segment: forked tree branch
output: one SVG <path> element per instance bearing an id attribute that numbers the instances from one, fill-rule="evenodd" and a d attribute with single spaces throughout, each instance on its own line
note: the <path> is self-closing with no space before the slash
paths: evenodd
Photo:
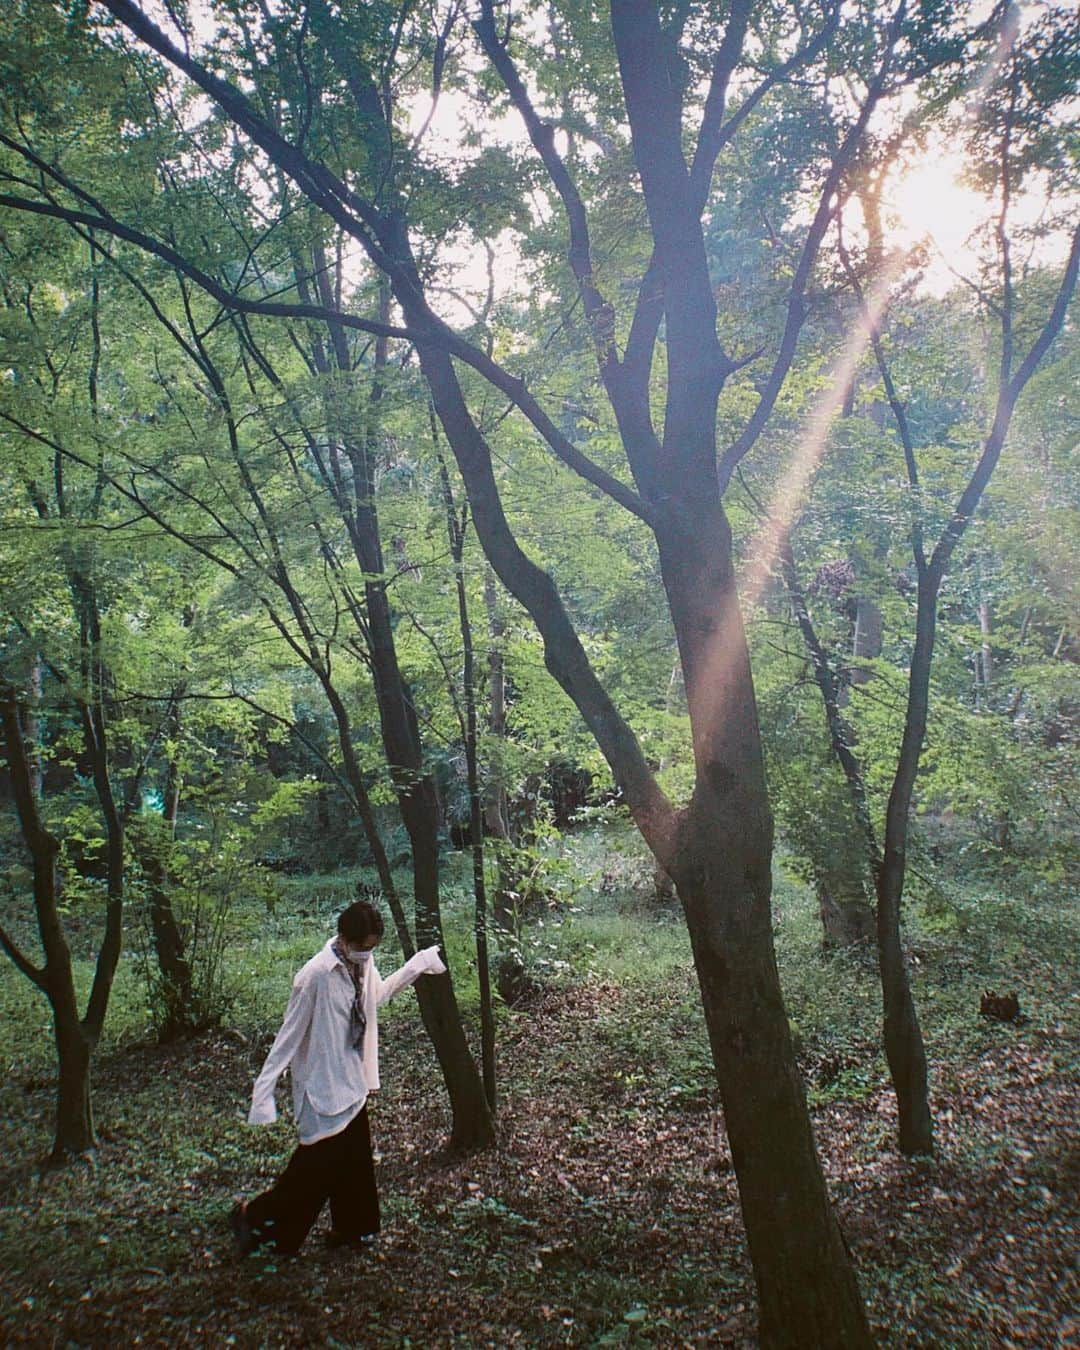
<path id="1" fill-rule="evenodd" d="M 45 970 L 33 964 L 20 949 L 15 941 L 2 925 L 0 925 L 0 945 L 18 970 L 43 992 L 47 992 L 47 986 Z"/>
<path id="2" fill-rule="evenodd" d="M 807 312 L 806 293 L 820 247 L 835 211 L 834 197 L 857 153 L 872 115 L 883 94 L 906 12 L 906 0 L 900 0 L 887 31 L 881 65 L 868 90 L 859 113 L 832 160 L 793 278 L 783 330 L 775 361 L 758 403 L 743 431 L 722 456 L 719 468 L 721 490 L 726 487 L 734 469 L 756 443 L 772 412 L 792 365 Z"/>
<path id="3" fill-rule="evenodd" d="M 1063 327 L 1080 268 L 1080 225 L 1074 231 L 1069 255 L 1051 312 L 1013 377 L 1000 388 L 993 423 L 973 473 L 934 549 L 928 565 L 929 574 L 939 583 L 952 553 L 971 520 L 996 465 L 1005 441 L 1017 401 L 1045 354 Z"/>
<path id="4" fill-rule="evenodd" d="M 471 367 L 508 396 L 565 464 L 640 519 L 649 520 L 650 510 L 632 489 L 590 461 L 558 429 L 527 390 L 524 381 L 516 379 L 483 352 L 465 340 L 432 312 L 417 280 L 381 242 L 388 232 L 393 235 L 396 222 L 357 194 L 320 162 L 312 159 L 265 121 L 240 91 L 180 49 L 130 0 L 101 0 L 106 7 L 139 38 L 185 74 L 221 107 L 282 172 L 294 181 L 304 194 L 362 246 L 375 267 L 394 279 L 399 298 L 424 317 L 424 331 L 382 331 L 380 335 L 438 344 Z M 367 332 L 381 332 L 369 322 L 331 312 L 332 319 Z M 276 310 L 280 317 L 304 317 L 328 321 L 325 312 L 301 313 L 302 307 L 293 307 L 291 312 Z M 364 107 L 373 117 L 378 109 L 365 98 Z M 250 313 L 275 311 L 250 309 L 248 301 L 242 308 Z M 180 265 L 173 250 L 172 265 Z"/>

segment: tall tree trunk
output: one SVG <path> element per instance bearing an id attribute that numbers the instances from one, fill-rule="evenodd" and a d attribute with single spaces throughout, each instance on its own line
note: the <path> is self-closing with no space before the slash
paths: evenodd
<path id="1" fill-rule="evenodd" d="M 502 744 L 506 736 L 506 712 L 505 669 L 503 649 L 506 627 L 499 605 L 495 576 L 489 565 L 484 566 L 483 595 L 488 624 L 489 643 L 488 658 L 488 730 L 496 746 L 499 761 L 488 774 L 484 795 L 485 821 L 487 831 L 498 839 L 509 838 L 509 829 L 506 782 L 501 759 Z"/>
<path id="2" fill-rule="evenodd" d="M 161 981 L 165 1016 L 159 1028 L 159 1040 L 166 1042 L 189 1036 L 197 1029 L 198 1012 L 195 1006 L 194 976 L 172 902 L 168 855 L 175 838 L 181 790 L 181 774 L 177 756 L 173 752 L 168 759 L 162 807 L 160 831 L 143 830 L 141 867 L 147 880 L 152 940 Z M 181 732 L 180 701 L 185 691 L 185 685 L 174 688 L 166 732 L 170 741 L 175 741 Z"/>
<path id="3" fill-rule="evenodd" d="M 487 836 L 494 839 L 497 875 L 492 905 L 492 926 L 498 947 L 495 965 L 497 989 L 506 1004 L 512 1005 L 520 998 L 526 987 L 524 960 L 522 956 L 518 899 L 520 878 L 513 862 L 513 847 L 518 841 L 511 830 L 504 760 L 504 746 L 507 729 L 503 641 L 506 629 L 498 598 L 496 578 L 490 565 L 485 565 L 483 593 L 489 633 L 488 674 L 488 728 L 493 749 L 484 791 L 484 823 Z"/>
<path id="4" fill-rule="evenodd" d="M 470 825 L 474 899 L 474 938 L 476 951 L 481 1023 L 481 1069 L 487 1103 L 493 1115 L 496 1111 L 495 1025 L 492 998 L 488 932 L 488 909 L 485 870 L 484 805 L 480 782 L 478 755 L 478 726 L 475 654 L 464 567 L 464 551 L 468 518 L 467 500 L 459 519 L 447 466 L 438 445 L 438 434 L 434 411 L 430 409 L 432 433 L 438 459 L 446 512 L 448 535 L 455 572 L 455 581 L 463 656 L 463 683 L 464 716 L 462 728 L 470 809 Z"/>
<path id="5" fill-rule="evenodd" d="M 411 693 L 406 684 L 397 657 L 392 615 L 384 581 L 384 562 L 375 501 L 374 446 L 351 434 L 342 439 L 353 472 L 353 512 L 350 533 L 358 564 L 363 571 L 367 624 L 366 638 L 379 713 L 382 741 L 412 853 L 417 944 L 444 946 L 439 889 L 439 806 L 434 782 L 424 763 L 422 744 Z M 417 993 L 423 1021 L 431 1037 L 445 1077 L 453 1114 L 451 1146 L 462 1151 L 486 1147 L 494 1141 L 494 1125 L 481 1077 L 467 1043 L 450 973 L 418 982 Z M 348 371 L 351 365 L 345 328 L 331 323 L 329 330 L 339 371 Z M 320 271 L 324 302 L 333 300 L 325 290 L 329 277 L 324 267 Z M 385 342 L 377 362 L 385 360 Z M 384 309 L 390 304 L 387 290 L 383 303 Z M 382 397 L 378 381 L 374 393 Z"/>
<path id="6" fill-rule="evenodd" d="M 877 932 L 883 1003 L 885 1052 L 898 1103 L 900 1149 L 910 1155 L 933 1152 L 933 1134 L 928 1092 L 926 1055 L 900 936 L 900 910 L 905 876 L 908 821 L 921 749 L 924 742 L 929 701 L 929 683 L 935 636 L 938 581 L 935 575 L 920 575 L 916 617 L 916 638 L 910 666 L 907 714 L 896 772 L 887 807 L 883 857 L 878 876 Z"/>
<path id="7" fill-rule="evenodd" d="M 417 784 L 417 791 L 428 790 L 428 799 L 415 806 L 412 797 L 407 807 L 399 795 L 403 818 L 412 844 L 418 944 L 413 939 L 392 876 L 352 742 L 351 725 L 344 702 L 329 678 L 322 671 L 324 689 L 336 721 L 344 768 L 375 856 L 381 882 L 406 956 L 411 955 L 419 944 L 443 943 L 440 924 L 431 922 L 432 898 L 434 894 L 438 920 L 438 856 L 435 799 L 430 777 Z M 488 1146 L 494 1139 L 494 1127 L 481 1078 L 465 1037 L 461 1014 L 448 976 L 424 978 L 414 986 L 423 1023 L 436 1054 L 452 1108 L 451 1148 L 465 1152 Z"/>
<path id="8" fill-rule="evenodd" d="M 494 1141 L 494 1124 L 484 1085 L 468 1045 L 450 973 L 421 981 L 416 985 L 422 1017 L 438 1055 L 445 1078 L 453 1114 L 451 1147 L 464 1151 L 487 1147 Z M 436 797 L 430 776 L 426 776 L 403 798 L 402 811 L 413 852 L 417 941 L 420 946 L 436 944 L 444 947 L 439 900 L 439 871 Z"/>
<path id="9" fill-rule="evenodd" d="M 639 749 L 591 673 L 549 578 L 524 556 L 508 530 L 485 446 L 466 408 L 449 358 L 432 348 L 420 354 L 441 422 L 465 478 L 478 535 L 501 580 L 531 614 L 544 639 L 547 667 L 575 701 L 607 756 L 645 838 L 676 883 L 686 914 L 740 1191 L 750 1250 L 760 1288 L 762 1339 L 767 1345 L 869 1345 L 869 1335 L 855 1277 L 832 1211 L 814 1146 L 772 949 L 770 901 L 772 832 L 753 689 L 731 558 L 730 531 L 713 491 L 704 508 L 692 497 L 669 504 L 666 524 L 657 529 L 663 576 L 680 645 L 694 735 L 698 785 L 689 808 L 678 826 L 641 759 Z"/>
<path id="10" fill-rule="evenodd" d="M 54 1162 L 90 1150 L 96 1145 L 90 1095 L 90 1058 L 95 1038 L 88 1034 L 78 1014 L 70 951 L 59 916 L 57 862 L 60 843 L 45 827 L 41 819 L 32 758 L 28 750 L 16 690 L 0 681 L 0 718 L 15 801 L 22 833 L 31 857 L 35 914 L 45 962 L 38 968 L 24 955 L 9 935 L 0 928 L 0 944 L 18 968 L 40 989 L 50 1003 L 58 1061 L 58 1074 L 54 1142 L 51 1156 Z"/>
<path id="11" fill-rule="evenodd" d="M 481 1064 L 485 1092 L 490 1110 L 494 1115 L 497 1105 L 495 1050 L 495 1027 L 492 997 L 489 945 L 489 927 L 485 864 L 483 800 L 479 776 L 477 706 L 475 675 L 475 658 L 464 578 L 459 557 L 458 594 L 464 655 L 464 691 L 466 706 L 466 754 L 472 841 L 473 878 L 475 902 L 475 935 L 481 1018 Z"/>
<path id="12" fill-rule="evenodd" d="M 92 778 L 104 821 L 106 845 L 106 904 L 104 932 L 96 959 L 94 975 L 82 1025 L 92 1044 L 96 1045 L 102 1031 L 113 982 L 122 950 L 123 932 L 122 924 L 125 883 L 125 830 L 110 782 L 106 720 L 100 686 L 94 704 L 81 708 L 85 739 L 93 767 Z"/>
<path id="13" fill-rule="evenodd" d="M 660 858 L 675 881 L 687 921 L 759 1296 L 761 1343 L 771 1346 L 869 1345 L 870 1338 L 857 1284 L 828 1196 L 817 1156 L 780 985 L 772 942 L 771 877 L 773 834 L 752 676 L 732 560 L 730 529 L 719 501 L 700 495 L 673 503 L 657 531 L 661 568 L 681 655 L 694 744 L 697 783 L 669 856 Z"/>
<path id="14" fill-rule="evenodd" d="M 697 797 L 681 837 L 679 862 L 672 867 L 687 921 L 760 1302 L 760 1343 L 775 1347 L 862 1346 L 871 1344 L 853 1271 L 830 1206 L 807 1115 L 803 1086 L 797 1070 L 772 947 L 767 874 L 760 864 L 769 855 L 761 840 L 747 848 L 746 836 L 731 838 L 730 810 L 743 804 L 753 816 L 759 804 L 729 793 L 722 800 Z"/>

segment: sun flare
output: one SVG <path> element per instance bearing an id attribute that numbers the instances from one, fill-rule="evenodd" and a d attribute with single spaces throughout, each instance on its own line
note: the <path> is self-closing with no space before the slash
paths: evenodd
<path id="1" fill-rule="evenodd" d="M 970 273 L 975 270 L 978 232 L 988 216 L 986 200 L 961 181 L 963 165 L 959 157 L 937 146 L 920 160 L 899 174 L 887 185 L 884 202 L 889 222 L 889 237 L 894 245 L 910 248 L 923 244 L 928 250 L 926 285 L 932 290 L 945 289 L 955 281 L 954 272 Z"/>

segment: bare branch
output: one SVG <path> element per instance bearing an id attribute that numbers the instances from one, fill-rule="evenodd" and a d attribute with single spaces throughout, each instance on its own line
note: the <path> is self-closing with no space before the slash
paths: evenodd
<path id="1" fill-rule="evenodd" d="M 605 301 L 595 283 L 587 217 L 583 201 L 564 161 L 554 145 L 554 127 L 543 121 L 536 110 L 505 44 L 497 34 L 492 0 L 481 0 L 481 15 L 472 25 L 486 53 L 502 79 L 512 102 L 521 117 L 533 146 L 539 155 L 564 206 L 570 230 L 569 263 L 580 288 L 585 312 L 591 326 L 601 370 L 612 367 L 618 360 L 614 342 L 614 315 L 611 305 Z"/>
<path id="2" fill-rule="evenodd" d="M 921 489 L 913 439 L 906 411 L 899 397 L 881 341 L 879 317 L 872 313 L 843 236 L 842 219 L 838 214 L 838 252 L 859 306 L 864 327 L 868 334 L 878 370 L 902 445 L 909 487 L 912 494 L 912 553 L 920 576 L 925 573 L 926 567 L 923 532 Z"/>
<path id="3" fill-rule="evenodd" d="M 1013 378 L 1000 389 L 993 423 L 974 471 L 934 549 L 929 564 L 930 571 L 939 583 L 953 550 L 967 528 L 996 465 L 1005 441 L 1017 401 L 1045 353 L 1063 326 L 1080 267 L 1080 226 L 1074 232 L 1070 253 L 1051 313 Z"/>
<path id="4" fill-rule="evenodd" d="M 47 994 L 48 990 L 45 969 L 34 965 L 25 955 L 8 932 L 0 924 L 0 945 L 17 968 L 35 985 L 43 992 Z"/>
<path id="5" fill-rule="evenodd" d="M 743 431 L 722 457 L 719 470 L 721 489 L 726 487 L 734 468 L 755 444 L 771 414 L 791 367 L 806 316 L 806 292 L 822 241 L 835 212 L 834 197 L 856 155 L 871 117 L 883 94 L 906 8 L 902 0 L 893 15 L 886 38 L 886 48 L 879 71 L 870 86 L 858 116 L 834 156 L 819 197 L 818 205 L 804 244 L 792 283 L 783 333 L 772 370 L 755 410 Z"/>

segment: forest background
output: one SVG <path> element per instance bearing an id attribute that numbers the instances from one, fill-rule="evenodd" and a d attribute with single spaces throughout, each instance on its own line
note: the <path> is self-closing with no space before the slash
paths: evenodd
<path id="1" fill-rule="evenodd" d="M 1074 1335 L 1075 1111 L 1076 335 L 1078 19 L 1055 5 L 579 6 L 220 5 L 151 15 L 122 0 L 87 10 L 24 0 L 5 12 L 0 142 L 2 871 L 0 996 L 6 1035 L 3 1320 L 13 1338 L 325 1341 L 324 1319 L 349 1307 L 350 1272 L 322 1257 L 311 1273 L 230 1264 L 222 1223 L 232 1192 L 273 1171 L 285 1134 L 244 1135 L 241 1103 L 289 986 L 359 881 L 394 921 L 384 962 L 438 940 L 452 974 L 417 986 L 423 1034 L 395 1009 L 379 1129 L 393 1198 L 369 1337 L 454 1342 L 1053 1343 Z M 912 171 L 936 157 L 955 165 L 972 229 L 944 263 L 924 238 Z M 50 1132 L 53 1162 L 96 1156 L 94 1171 L 37 1169 Z"/>

